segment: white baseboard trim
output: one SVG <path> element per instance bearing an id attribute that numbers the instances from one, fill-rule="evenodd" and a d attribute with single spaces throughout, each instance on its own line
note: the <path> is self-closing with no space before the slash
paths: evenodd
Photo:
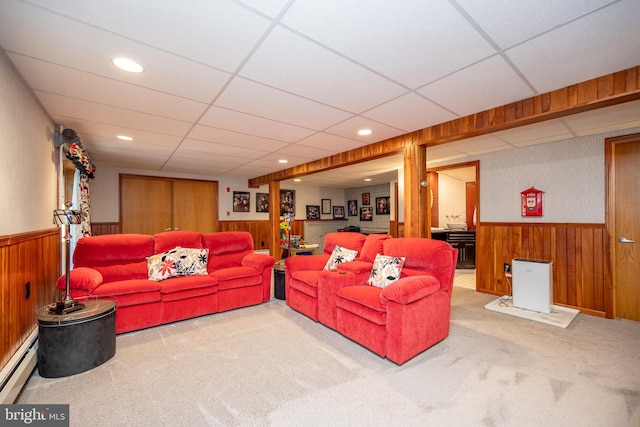
<path id="1" fill-rule="evenodd" d="M 35 328 L 19 349 L 0 372 L 0 404 L 13 404 L 17 398 L 24 385 L 35 368 L 37 363 L 37 345 L 38 329 Z"/>

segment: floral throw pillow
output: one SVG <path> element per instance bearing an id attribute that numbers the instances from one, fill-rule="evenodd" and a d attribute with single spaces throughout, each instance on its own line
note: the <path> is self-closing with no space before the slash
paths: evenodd
<path id="1" fill-rule="evenodd" d="M 324 270 L 331 270 L 337 268 L 338 264 L 345 262 L 350 262 L 354 260 L 357 255 L 358 251 L 354 250 L 347 249 L 336 245 L 331 255 L 324 268 Z"/>
<path id="2" fill-rule="evenodd" d="M 405 257 L 393 257 L 377 254 L 373 266 L 370 276 L 367 282 L 370 285 L 383 288 L 399 279 L 405 262 Z"/>
<path id="3" fill-rule="evenodd" d="M 148 280 L 159 281 L 178 276 L 178 270 L 176 266 L 179 259 L 181 248 L 179 246 L 162 253 L 156 254 L 147 258 Z"/>
<path id="4" fill-rule="evenodd" d="M 176 264 L 177 273 L 179 276 L 202 275 L 208 275 L 207 266 L 209 249 L 203 249 L 181 248 Z"/>
<path id="5" fill-rule="evenodd" d="M 179 246 L 170 250 L 147 258 L 148 274 L 148 280 L 159 281 L 179 276 L 202 275 L 207 275 L 208 249 L 199 249 L 183 248 Z"/>

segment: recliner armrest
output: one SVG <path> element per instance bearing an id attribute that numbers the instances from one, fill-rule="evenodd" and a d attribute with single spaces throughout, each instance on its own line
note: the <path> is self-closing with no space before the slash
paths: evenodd
<path id="1" fill-rule="evenodd" d="M 420 275 L 418 276 L 411 276 L 402 278 L 382 289 L 380 299 L 383 306 L 386 306 L 388 301 L 392 301 L 406 305 L 433 294 L 441 288 L 439 281 L 434 276 L 428 275 Z"/>
<path id="2" fill-rule="evenodd" d="M 260 253 L 252 253 L 245 256 L 242 260 L 241 264 L 245 267 L 252 267 L 257 269 L 261 271 L 268 267 L 275 265 L 275 259 L 271 256 L 266 254 Z"/>
<path id="3" fill-rule="evenodd" d="M 69 277 L 70 289 L 80 289 L 90 293 L 103 283 L 103 277 L 101 273 L 93 268 L 85 267 L 78 267 L 71 270 Z M 63 275 L 57 280 L 56 285 L 60 290 L 66 290 L 66 274 Z"/>

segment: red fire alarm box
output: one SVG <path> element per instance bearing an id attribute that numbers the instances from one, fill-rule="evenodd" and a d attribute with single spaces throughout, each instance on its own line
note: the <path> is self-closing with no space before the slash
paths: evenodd
<path id="1" fill-rule="evenodd" d="M 521 192 L 521 202 L 522 216 L 543 216 L 543 196 L 544 192 L 533 187 L 528 189 Z"/>

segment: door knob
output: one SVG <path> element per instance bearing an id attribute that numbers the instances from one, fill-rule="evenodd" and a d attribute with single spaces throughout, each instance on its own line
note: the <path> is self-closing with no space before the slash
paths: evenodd
<path id="1" fill-rule="evenodd" d="M 619 237 L 619 242 L 622 243 L 635 243 L 635 240 L 631 240 L 626 238 L 627 237 L 621 237 L 620 239 Z"/>
<path id="2" fill-rule="evenodd" d="M 166 231 L 171 231 L 171 227 L 169 227 L 164 230 Z"/>

